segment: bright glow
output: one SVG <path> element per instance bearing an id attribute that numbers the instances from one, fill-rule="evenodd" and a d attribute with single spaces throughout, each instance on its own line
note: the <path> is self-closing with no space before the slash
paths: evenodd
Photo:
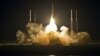
<path id="1" fill-rule="evenodd" d="M 55 55 L 47 55 L 50 56 L 57 56 Z"/>
<path id="2" fill-rule="evenodd" d="M 51 17 L 49 25 L 47 25 L 45 31 L 48 32 L 56 32 L 57 30 L 57 26 L 56 25 L 53 17 Z"/>

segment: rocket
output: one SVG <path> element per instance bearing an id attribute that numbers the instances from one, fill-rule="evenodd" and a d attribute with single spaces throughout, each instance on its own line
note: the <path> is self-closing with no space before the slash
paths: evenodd
<path id="1" fill-rule="evenodd" d="M 51 17 L 55 16 L 52 14 L 54 13 L 53 10 L 54 6 L 52 2 L 52 6 Z"/>

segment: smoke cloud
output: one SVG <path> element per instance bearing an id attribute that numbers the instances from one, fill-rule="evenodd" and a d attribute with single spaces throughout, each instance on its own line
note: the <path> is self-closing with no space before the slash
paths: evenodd
<path id="1" fill-rule="evenodd" d="M 78 43 L 79 44 L 83 44 L 89 41 L 90 39 L 90 35 L 86 32 L 82 32 L 74 33 L 74 37 L 71 37 L 69 33 L 70 33 L 69 30 L 69 28 L 65 26 L 61 26 L 60 31 L 50 31 L 50 27 L 48 30 L 47 27 L 43 28 L 42 24 L 40 24 L 29 22 L 26 26 L 26 30 L 27 32 L 26 33 L 21 31 L 22 30 L 18 30 L 16 34 L 17 39 L 20 44 L 27 43 L 29 43 L 34 44 L 47 46 L 48 45 L 54 45 L 58 44 L 64 46 L 69 46 L 69 45 Z M 48 25 L 52 27 L 51 28 L 53 27 L 50 25 Z M 48 31 L 50 32 L 47 32 Z"/>

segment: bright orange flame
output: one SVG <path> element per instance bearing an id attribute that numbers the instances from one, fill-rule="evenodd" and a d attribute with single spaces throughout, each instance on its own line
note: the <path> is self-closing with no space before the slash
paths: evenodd
<path id="1" fill-rule="evenodd" d="M 57 26 L 56 25 L 53 17 L 51 17 L 50 22 L 50 24 L 46 26 L 46 27 L 45 31 L 48 32 L 53 32 L 51 31 L 56 32 L 57 30 Z"/>

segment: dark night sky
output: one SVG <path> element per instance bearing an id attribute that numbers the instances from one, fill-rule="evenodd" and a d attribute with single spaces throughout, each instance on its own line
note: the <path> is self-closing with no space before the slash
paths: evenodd
<path id="1" fill-rule="evenodd" d="M 51 5 L 53 1 L 54 5 L 54 15 L 56 22 L 57 25 L 59 26 L 63 25 L 63 24 L 68 26 L 69 28 L 70 13 L 70 9 L 73 9 L 73 16 L 75 20 L 75 12 L 76 8 L 78 11 L 79 27 L 79 31 L 86 31 L 90 33 L 92 37 L 92 39 L 96 39 L 100 40 L 99 31 L 100 28 L 99 27 L 100 13 L 99 15 L 100 8 L 99 8 L 100 6 L 99 1 L 92 0 L 88 1 L 90 0 L 26 0 L 28 1 L 22 0 L 11 0 L 13 1 L 6 0 L 2 0 L 2 1 L 0 0 L 0 28 L 1 28 L 0 31 L 0 40 L 15 40 L 16 38 L 16 33 L 18 29 L 21 29 L 23 31 L 25 30 L 25 26 L 27 23 L 29 19 L 29 9 L 33 10 L 32 11 L 32 19 L 34 19 L 34 9 L 36 10 L 36 14 L 37 20 L 38 23 L 42 23 L 43 25 L 47 25 L 49 22 L 51 10 Z"/>

